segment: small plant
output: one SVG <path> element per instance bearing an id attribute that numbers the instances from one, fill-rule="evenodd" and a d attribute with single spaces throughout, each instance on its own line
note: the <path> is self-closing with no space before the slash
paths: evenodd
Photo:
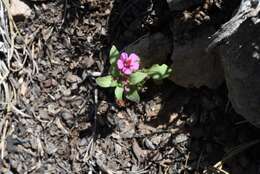
<path id="1" fill-rule="evenodd" d="M 124 101 L 124 97 L 131 101 L 139 103 L 140 97 L 138 91 L 141 90 L 146 80 L 151 79 L 157 80 L 161 80 L 168 77 L 172 71 L 167 65 L 163 64 L 162 65 L 156 64 L 151 67 L 147 69 L 147 68 L 140 69 L 140 58 L 134 53 L 128 55 L 127 53 L 123 52 L 120 54 L 116 47 L 114 45 L 110 51 L 110 55 L 109 55 L 111 67 L 110 68 L 110 74 L 106 76 L 96 78 L 96 82 L 99 86 L 104 88 L 113 87 L 115 88 L 115 96 L 117 101 Z"/>

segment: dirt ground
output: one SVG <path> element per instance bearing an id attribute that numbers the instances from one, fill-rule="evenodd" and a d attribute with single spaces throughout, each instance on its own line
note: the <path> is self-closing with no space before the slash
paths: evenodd
<path id="1" fill-rule="evenodd" d="M 113 6 L 112 1 L 106 0 L 62 0 L 56 1 L 32 0 L 28 3 L 33 10 L 33 15 L 28 19 L 16 23 L 22 34 L 27 39 L 27 44 L 30 49 L 34 49 L 34 55 L 39 71 L 26 86 L 26 90 L 19 97 L 17 107 L 28 115 L 0 110 L 0 131 L 6 128 L 5 147 L 3 151 L 3 158 L 0 162 L 0 173 L 7 174 L 42 173 L 77 173 L 140 174 L 144 173 L 155 174 L 168 173 L 172 174 L 205 173 L 256 174 L 260 173 L 260 150 L 259 145 L 260 131 L 251 125 L 233 111 L 227 97 L 227 90 L 225 84 L 216 90 L 211 90 L 207 88 L 193 89 L 187 89 L 177 86 L 167 79 L 160 85 L 149 82 L 141 94 L 141 104 L 127 103 L 125 107 L 118 107 L 114 100 L 112 91 L 96 87 L 95 78 L 106 73 L 108 66 L 107 55 L 113 36 L 118 39 L 117 33 L 121 33 L 120 28 L 109 31 L 108 26 L 109 17 Z M 123 45 L 142 34 L 158 29 L 156 24 L 151 25 L 146 23 L 147 28 L 140 28 L 133 36 L 129 35 L 130 40 L 119 41 Z M 148 12 L 141 17 L 147 22 L 149 18 Z M 133 7 L 138 11 L 135 13 L 132 9 L 130 15 L 139 14 L 138 7 Z M 118 11 L 119 20 L 118 25 L 123 25 Z M 143 0 L 144 5 L 149 11 L 150 7 Z M 128 18 L 123 20 L 126 26 Z M 108 31 L 113 34 L 108 37 Z M 156 17 L 152 18 L 156 22 Z"/>

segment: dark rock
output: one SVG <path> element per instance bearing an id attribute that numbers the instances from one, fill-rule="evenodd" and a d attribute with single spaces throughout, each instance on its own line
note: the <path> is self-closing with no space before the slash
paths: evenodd
<path id="1" fill-rule="evenodd" d="M 171 11 L 181 11 L 186 10 L 195 5 L 201 4 L 202 2 L 202 0 L 167 0 L 168 5 Z"/>
<path id="2" fill-rule="evenodd" d="M 191 133 L 192 138 L 198 138 L 196 139 L 203 137 L 204 135 L 204 131 L 202 127 L 193 127 Z"/>
<path id="3" fill-rule="evenodd" d="M 255 54 L 260 55 L 260 23 L 254 24 L 249 18 L 246 22 L 241 25 L 237 32 L 230 37 L 228 42 L 221 47 L 222 51 L 222 58 L 225 74 L 225 76 L 229 94 L 229 98 L 236 112 L 240 114 L 246 118 L 249 122 L 258 127 L 260 127 L 260 65 L 260 61 Z"/>
<path id="4" fill-rule="evenodd" d="M 133 53 L 133 52 L 140 56 L 141 60 L 141 65 L 144 67 L 149 67 L 154 64 L 161 64 L 165 62 L 168 56 L 171 52 L 171 41 L 167 36 L 162 33 L 156 33 L 151 35 L 149 34 L 144 36 L 138 40 L 132 43 L 125 48 L 126 53 Z"/>
<path id="5" fill-rule="evenodd" d="M 184 45 L 182 40 L 177 40 L 174 44 L 173 52 L 171 57 L 172 61 L 172 66 L 173 72 L 170 78 L 172 80 L 177 84 L 181 86 L 191 88 L 189 87 L 194 87 L 198 88 L 204 86 L 214 89 L 218 87 L 223 83 L 224 79 L 223 69 L 221 63 L 220 55 L 219 54 L 219 50 L 215 49 L 214 51 L 208 52 L 205 50 L 210 42 L 208 37 L 214 33 L 214 28 L 210 27 L 202 30 L 197 33 L 198 37 L 192 40 L 186 41 Z M 181 32 L 177 34 L 181 34 Z"/>

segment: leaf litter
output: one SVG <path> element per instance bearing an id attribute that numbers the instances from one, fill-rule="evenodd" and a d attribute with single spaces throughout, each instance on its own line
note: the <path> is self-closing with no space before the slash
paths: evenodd
<path id="1" fill-rule="evenodd" d="M 107 39 L 107 25 L 111 10 L 115 12 L 116 4 L 121 2 L 116 0 L 114 10 L 111 1 L 82 0 L 72 1 L 67 0 L 53 1 L 46 1 L 34 0 L 29 2 L 33 10 L 32 17 L 16 23 L 20 33 L 16 35 L 11 32 L 18 32 L 12 19 L 6 19 L 6 15 L 1 14 L 1 21 L 10 20 L 9 24 L 13 25 L 13 31 L 6 28 L 2 34 L 1 42 L 4 46 L 0 51 L 5 54 L 5 59 L 0 59 L 1 69 L 0 75 L 1 89 L 0 120 L 1 150 L 0 173 L 139 173 L 209 173 L 253 173 L 258 170 L 259 150 L 256 145 L 259 141 L 259 131 L 243 121 L 231 108 L 226 108 L 227 98 L 225 85 L 218 90 L 200 89 L 183 89 L 166 80 L 162 86 L 158 86 L 150 82 L 141 95 L 143 99 L 139 104 L 126 103 L 126 107 L 118 108 L 113 99 L 113 93 L 108 90 L 100 90 L 95 83 L 95 78 L 106 72 L 109 43 Z M 128 1 L 128 10 L 121 10 L 120 18 L 113 23 L 122 24 L 123 19 L 129 23 L 142 11 L 143 5 L 147 9 L 152 1 L 144 1 L 136 8 L 137 2 Z M 117 37 L 125 29 L 125 25 L 119 25 L 113 32 Z M 133 40 L 120 37 L 122 45 Z M 141 18 L 147 18 L 143 15 L 151 13 L 149 8 L 147 13 L 141 13 Z M 3 10 L 5 1 L 0 1 L 0 6 Z M 11 102 L 11 107 L 7 109 L 6 104 Z M 139 33 L 148 32 L 146 28 Z"/>

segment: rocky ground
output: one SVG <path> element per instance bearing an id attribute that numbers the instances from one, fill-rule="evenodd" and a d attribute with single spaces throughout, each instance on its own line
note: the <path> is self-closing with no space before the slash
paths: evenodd
<path id="1" fill-rule="evenodd" d="M 125 107 L 120 107 L 115 103 L 112 91 L 99 88 L 95 83 L 95 78 L 106 73 L 108 67 L 107 54 L 113 37 L 123 32 L 118 28 L 113 30 L 107 27 L 111 11 L 118 12 L 119 19 L 114 21 L 121 25 L 129 19 L 120 19 L 120 14 L 126 12 L 112 9 L 113 3 L 108 0 L 101 1 L 95 0 L 62 0 L 56 1 L 32 0 L 27 3 L 33 12 L 28 19 L 17 21 L 17 26 L 25 40 L 18 38 L 16 43 L 22 45 L 26 44 L 33 53 L 39 72 L 31 78 L 13 82 L 19 93 L 16 108 L 22 111 L 9 112 L 4 109 L 0 110 L 1 151 L 0 172 L 5 174 L 42 173 L 131 173 L 135 174 L 148 173 L 154 174 L 161 173 L 206 173 L 255 174 L 260 173 L 259 140 L 259 130 L 254 127 L 234 112 L 227 97 L 227 90 L 225 84 L 215 90 L 211 90 L 205 87 L 198 89 L 186 89 L 178 86 L 168 80 L 159 85 L 149 81 L 141 96 L 141 104 L 127 103 Z M 135 33 L 135 37 L 151 31 L 158 30 L 157 25 L 150 25 L 149 19 L 156 21 L 157 17 L 152 15 L 152 8 L 143 1 L 143 6 L 147 7 L 147 11 L 141 16 L 131 16 L 143 18 L 145 28 L 141 28 Z M 130 15 L 139 14 L 137 6 L 132 6 L 130 1 L 126 1 L 131 11 Z M 118 40 L 122 46 L 133 40 Z M 31 72 L 30 66 L 26 66 L 27 71 Z M 13 73 L 13 78 L 21 74 Z M 137 10 L 136 14 L 133 9 Z"/>

